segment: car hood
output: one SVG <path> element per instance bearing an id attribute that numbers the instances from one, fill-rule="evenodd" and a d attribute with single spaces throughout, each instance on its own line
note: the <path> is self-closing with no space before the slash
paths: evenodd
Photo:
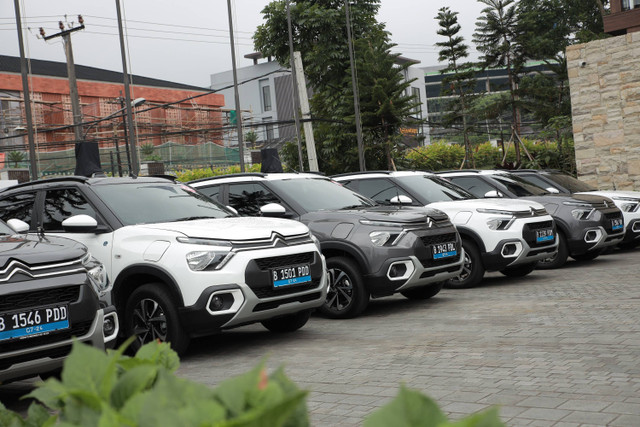
<path id="1" fill-rule="evenodd" d="M 462 206 L 469 209 L 490 209 L 516 211 L 530 212 L 531 208 L 540 209 L 544 208 L 540 203 L 533 201 L 514 199 L 508 199 L 493 198 L 489 199 L 471 199 L 455 201 L 439 202 L 430 203 L 428 206 L 443 210 L 444 211 L 453 210 L 460 211 Z"/>
<path id="2" fill-rule="evenodd" d="M 583 192 L 578 193 L 574 193 L 574 195 L 579 195 L 584 194 L 591 195 L 595 195 L 607 197 L 613 199 L 617 197 L 632 198 L 640 200 L 640 192 L 634 191 L 628 191 L 606 190 L 601 190 L 597 191 Z"/>
<path id="3" fill-rule="evenodd" d="M 310 232 L 308 227 L 300 222 L 286 219 L 257 217 L 228 217 L 230 218 L 205 219 L 138 225 L 151 231 L 158 230 L 181 233 L 189 237 L 239 241 L 270 238 L 274 232 L 284 236 L 293 236 Z"/>
<path id="4" fill-rule="evenodd" d="M 424 222 L 429 218 L 435 221 L 441 221 L 448 220 L 447 214 L 437 209 L 409 206 L 383 206 L 382 205 L 363 208 L 336 210 L 323 210 L 307 213 L 301 218 L 305 221 L 327 221 L 332 222 L 337 220 L 344 221 L 365 220 L 403 223 L 407 224 Z"/>
<path id="5" fill-rule="evenodd" d="M 550 194 L 538 196 L 530 196 L 522 197 L 521 199 L 531 200 L 536 201 L 545 205 L 550 203 L 553 204 L 561 204 L 564 202 L 578 202 L 591 204 L 595 206 L 600 205 L 605 201 L 610 204 L 614 203 L 610 199 L 601 195 L 578 193 L 572 194 Z"/>
<path id="6" fill-rule="evenodd" d="M 0 266 L 5 267 L 11 260 L 15 260 L 31 266 L 39 264 L 49 264 L 73 260 L 83 257 L 87 252 L 87 248 L 80 243 L 68 239 L 52 237 L 41 238 L 30 236 L 15 234 L 17 235 L 4 235 L 0 236 Z"/>

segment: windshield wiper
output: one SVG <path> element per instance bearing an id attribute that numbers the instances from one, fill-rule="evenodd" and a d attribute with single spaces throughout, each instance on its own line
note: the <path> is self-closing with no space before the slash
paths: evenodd
<path id="1" fill-rule="evenodd" d="M 185 217 L 176 219 L 171 222 L 185 221 L 188 221 L 202 219 L 214 219 L 217 217 L 205 216 L 191 216 L 189 217 Z"/>
<path id="2" fill-rule="evenodd" d="M 352 205 L 341 207 L 340 210 L 345 210 L 354 209 L 370 207 L 368 205 L 360 204 L 356 205 Z"/>

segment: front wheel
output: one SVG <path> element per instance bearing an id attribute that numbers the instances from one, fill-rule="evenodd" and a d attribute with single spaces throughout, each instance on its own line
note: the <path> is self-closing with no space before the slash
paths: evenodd
<path id="1" fill-rule="evenodd" d="M 542 269 L 554 269 L 562 267 L 566 262 L 569 254 L 568 251 L 568 245 L 565 237 L 562 232 L 558 231 L 557 233 L 558 243 L 558 250 L 556 254 L 548 258 L 543 259 L 538 261 L 537 268 Z"/>
<path id="2" fill-rule="evenodd" d="M 402 295 L 409 299 L 414 300 L 423 300 L 431 298 L 440 292 L 443 287 L 444 282 L 438 282 L 430 285 L 409 289 L 401 292 Z"/>
<path id="3" fill-rule="evenodd" d="M 536 268 L 537 264 L 535 261 L 534 263 L 524 264 L 506 268 L 499 271 L 504 275 L 508 277 L 523 277 L 529 274 Z"/>
<path id="4" fill-rule="evenodd" d="M 311 314 L 311 310 L 306 310 L 297 313 L 276 318 L 267 320 L 261 322 L 263 326 L 271 332 L 280 333 L 286 333 L 293 332 L 303 327 L 309 319 Z"/>
<path id="5" fill-rule="evenodd" d="M 345 257 L 331 257 L 326 260 L 328 270 L 329 286 L 326 301 L 320 309 L 321 313 L 330 318 L 351 318 L 360 314 L 366 307 L 369 301 L 370 296 L 364 285 L 361 273 L 357 266 L 352 260 Z"/>
<path id="6" fill-rule="evenodd" d="M 125 320 L 125 332 L 129 337 L 134 335 L 135 339 L 131 345 L 131 350 L 135 352 L 146 343 L 157 340 L 170 343 L 174 351 L 180 355 L 185 353 L 190 340 L 189 336 L 183 331 L 176 308 L 172 302 L 172 299 L 161 283 L 150 283 L 137 288 L 127 300 L 124 316 Z"/>
<path id="7" fill-rule="evenodd" d="M 464 258 L 463 267 L 462 271 L 458 277 L 450 279 L 446 282 L 445 287 L 450 288 L 459 289 L 472 287 L 478 285 L 481 281 L 485 272 L 480 253 L 475 244 L 467 240 L 463 240 Z"/>

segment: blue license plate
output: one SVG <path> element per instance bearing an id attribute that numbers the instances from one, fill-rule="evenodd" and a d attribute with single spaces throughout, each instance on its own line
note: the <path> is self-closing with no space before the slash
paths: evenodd
<path id="1" fill-rule="evenodd" d="M 56 331 L 70 328 L 68 308 L 66 304 L 51 306 L 0 313 L 0 340 L 21 339 L 44 335 Z"/>
<path id="2" fill-rule="evenodd" d="M 624 226 L 622 218 L 615 218 L 617 219 L 612 219 L 611 224 L 612 222 L 612 230 L 615 231 L 623 229 Z"/>
<path id="3" fill-rule="evenodd" d="M 457 255 L 457 251 L 454 242 L 446 242 L 448 243 L 436 244 L 432 245 L 433 259 L 439 259 L 451 257 Z"/>
<path id="4" fill-rule="evenodd" d="M 271 269 L 273 287 L 276 288 L 286 286 L 302 284 L 311 282 L 310 269 L 308 264 Z"/>
<path id="5" fill-rule="evenodd" d="M 549 241 L 553 241 L 554 240 L 554 236 L 553 229 L 544 229 L 542 230 L 536 230 L 536 241 L 537 243 Z"/>

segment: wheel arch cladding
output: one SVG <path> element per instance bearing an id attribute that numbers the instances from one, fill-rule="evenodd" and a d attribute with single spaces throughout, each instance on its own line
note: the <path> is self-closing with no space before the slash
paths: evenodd
<path id="1" fill-rule="evenodd" d="M 174 300 L 177 308 L 184 306 L 184 302 L 178 285 L 171 275 L 160 267 L 140 264 L 128 266 L 118 276 L 115 281 L 112 293 L 113 297 L 113 302 L 119 310 L 124 307 L 129 296 L 139 287 L 148 283 L 155 282 L 161 282 Z"/>

